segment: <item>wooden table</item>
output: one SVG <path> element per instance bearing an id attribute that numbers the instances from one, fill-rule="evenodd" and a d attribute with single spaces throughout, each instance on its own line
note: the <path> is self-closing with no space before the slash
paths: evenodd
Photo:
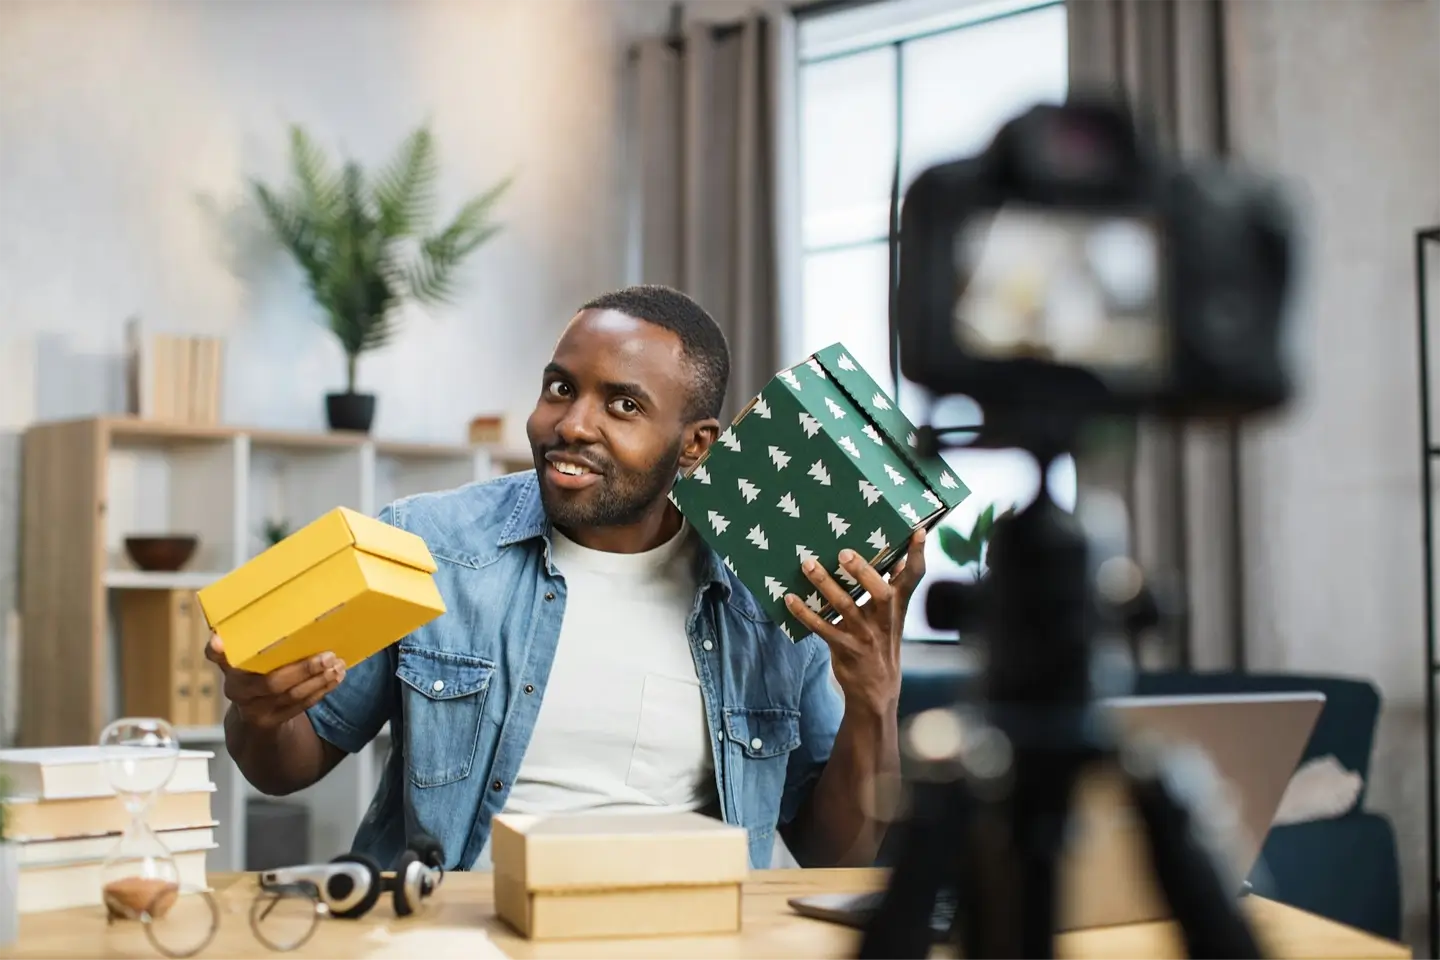
<path id="1" fill-rule="evenodd" d="M 200 957 L 376 958 L 380 957 L 549 958 L 717 958 L 854 957 L 859 933 L 846 927 L 796 916 L 785 901 L 792 896 L 826 892 L 856 892 L 879 888 L 885 877 L 879 870 L 777 870 L 755 872 L 744 891 L 743 932 L 737 935 L 634 940 L 532 943 L 516 936 L 494 916 L 491 880 L 489 873 L 448 874 L 440 891 L 420 916 L 397 920 L 386 898 L 363 921 L 324 920 L 312 939 L 298 951 L 275 955 L 254 938 L 247 920 L 255 883 L 250 874 L 212 874 L 210 879 L 221 911 L 221 928 Z M 1251 896 L 1245 902 L 1270 958 L 1396 958 L 1412 956 L 1406 947 L 1272 901 Z M 20 941 L 0 956 L 42 958 L 158 957 L 135 922 L 107 926 L 101 907 L 22 916 Z M 1184 956 L 1177 933 L 1171 923 L 1155 922 L 1062 934 L 1058 952 L 1065 957 L 1148 958 Z"/>

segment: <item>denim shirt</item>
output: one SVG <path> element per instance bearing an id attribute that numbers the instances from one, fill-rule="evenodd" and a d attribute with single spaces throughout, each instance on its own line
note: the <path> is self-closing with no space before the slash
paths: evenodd
<path id="1" fill-rule="evenodd" d="M 383 508 L 379 519 L 423 538 L 438 566 L 435 579 L 448 611 L 381 652 L 349 668 L 343 683 L 308 711 L 317 734 L 350 754 L 358 752 L 389 723 L 393 745 L 371 804 L 354 838 L 353 849 L 391 865 L 404 850 L 407 837 L 422 829 L 443 845 L 447 869 L 468 869 L 486 845 L 492 817 L 503 809 L 535 724 L 566 610 L 566 580 L 550 561 L 550 530 L 533 470 L 444 491 L 405 497 Z M 697 593 L 687 621 L 687 636 L 713 741 L 718 814 L 728 823 L 747 828 L 752 867 L 770 866 L 775 831 L 799 813 L 827 761 L 843 714 L 843 702 L 832 680 L 828 646 L 813 634 L 793 643 L 771 622 L 716 554 L 703 543 L 697 544 Z"/>

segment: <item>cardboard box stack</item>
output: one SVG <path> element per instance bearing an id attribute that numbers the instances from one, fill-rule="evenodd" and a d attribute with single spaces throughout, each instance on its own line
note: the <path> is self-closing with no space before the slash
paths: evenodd
<path id="1" fill-rule="evenodd" d="M 533 940 L 690 935 L 735 932 L 741 929 L 741 890 L 748 873 L 747 831 L 697 813 L 642 815 L 590 814 L 546 816 L 497 815 L 491 824 L 496 914 L 523 936 Z"/>
<path id="2" fill-rule="evenodd" d="M 231 665 L 260 674 L 328 650 L 350 667 L 446 612 L 432 575 L 437 568 L 422 538 L 344 507 L 336 507 L 198 592 L 197 596 L 210 629 L 222 638 Z"/>
<path id="3" fill-rule="evenodd" d="M 901 558 L 915 529 L 934 527 L 970 493 L 943 460 L 918 455 L 915 427 L 839 342 L 780 372 L 744 409 L 710 449 L 673 487 L 671 498 L 791 640 L 800 640 L 810 631 L 784 607 L 783 595 L 793 592 L 822 617 L 833 622 L 838 616 L 802 572 L 801 563 L 813 556 L 858 598 L 866 592 L 839 564 L 838 555 L 845 548 L 854 549 L 883 575 Z"/>
<path id="4" fill-rule="evenodd" d="M 0 775 L 7 787 L 3 840 L 19 845 L 19 909 L 22 914 L 102 904 L 102 867 L 132 820 L 110 782 L 104 758 L 106 748 L 98 746 L 0 749 Z M 207 888 L 207 852 L 215 848 L 212 796 L 216 788 L 210 774 L 210 751 L 182 750 L 169 784 L 149 809 L 146 820 L 175 858 L 184 891 Z"/>

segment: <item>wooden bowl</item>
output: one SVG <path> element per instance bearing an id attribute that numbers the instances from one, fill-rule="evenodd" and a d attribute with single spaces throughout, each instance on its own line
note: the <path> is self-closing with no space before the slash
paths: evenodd
<path id="1" fill-rule="evenodd" d="M 140 570 L 158 572 L 172 572 L 180 570 L 191 558 L 198 546 L 198 537 L 193 535 L 167 535 L 163 536 L 133 536 L 125 538 L 124 545 L 126 553 Z"/>

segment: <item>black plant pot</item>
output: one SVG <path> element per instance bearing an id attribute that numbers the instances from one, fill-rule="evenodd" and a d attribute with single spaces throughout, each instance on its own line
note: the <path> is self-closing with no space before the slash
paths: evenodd
<path id="1" fill-rule="evenodd" d="M 352 393 L 326 394 L 326 405 L 329 425 L 332 430 L 354 431 L 364 433 L 369 433 L 375 412 L 376 398 L 373 394 Z"/>

